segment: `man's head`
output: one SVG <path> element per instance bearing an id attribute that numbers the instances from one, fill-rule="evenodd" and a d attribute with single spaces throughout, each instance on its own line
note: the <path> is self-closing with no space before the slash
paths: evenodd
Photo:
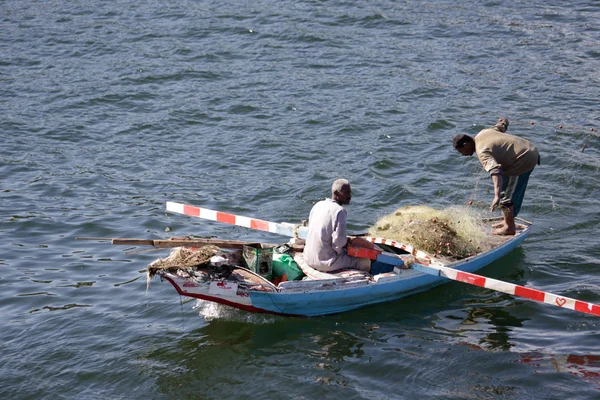
<path id="1" fill-rule="evenodd" d="M 494 126 L 496 129 L 503 133 L 505 133 L 508 128 L 509 124 L 509 120 L 506 118 L 500 118 L 499 120 Z"/>
<path id="2" fill-rule="evenodd" d="M 351 191 L 351 187 L 347 179 L 338 179 L 333 182 L 332 189 L 332 199 L 339 203 L 341 205 L 349 204 L 352 196 Z"/>
<path id="3" fill-rule="evenodd" d="M 475 151 L 475 144 L 474 139 L 470 136 L 466 134 L 459 134 L 453 137 L 453 144 L 454 148 L 464 156 L 471 156 Z"/>

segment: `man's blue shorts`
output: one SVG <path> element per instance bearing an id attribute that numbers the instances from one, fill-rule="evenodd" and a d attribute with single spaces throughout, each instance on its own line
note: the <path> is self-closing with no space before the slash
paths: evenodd
<path id="1" fill-rule="evenodd" d="M 518 176 L 512 176 L 508 177 L 504 176 L 502 187 L 502 192 L 504 192 L 501 203 L 504 202 L 512 201 L 514 207 L 513 210 L 513 214 L 516 218 L 520 210 L 530 175 L 533 170 L 530 171 Z"/>

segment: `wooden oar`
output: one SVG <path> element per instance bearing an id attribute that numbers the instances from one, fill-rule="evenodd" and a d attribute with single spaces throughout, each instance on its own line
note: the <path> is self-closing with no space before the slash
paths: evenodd
<path id="1" fill-rule="evenodd" d="M 444 277 L 453 280 L 520 297 L 577 311 L 584 313 L 600 316 L 600 306 L 595 304 L 574 299 L 539 290 L 526 287 L 451 268 L 444 266 L 439 263 L 432 263 L 428 266 L 421 264 L 413 263 L 409 268 L 431 275 Z M 387 260 L 395 258 L 402 260 L 397 254 L 362 248 L 353 248 L 350 246 L 348 250 L 349 254 L 362 257 L 389 263 Z"/>
<path id="2" fill-rule="evenodd" d="M 76 240 L 85 240 L 108 241 L 115 245 L 137 245 L 142 246 L 144 245 L 164 248 L 186 246 L 197 246 L 214 245 L 223 248 L 230 248 L 241 249 L 245 245 L 252 244 L 249 242 L 230 240 L 210 239 L 175 238 L 169 239 L 156 239 L 158 240 L 145 239 L 113 238 L 77 237 Z"/>

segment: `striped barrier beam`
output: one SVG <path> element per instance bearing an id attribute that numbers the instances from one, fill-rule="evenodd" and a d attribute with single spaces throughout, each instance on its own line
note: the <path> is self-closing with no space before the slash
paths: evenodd
<path id="1" fill-rule="evenodd" d="M 373 237 L 365 237 L 365 239 L 375 244 L 382 244 L 386 245 L 406 251 L 411 254 L 418 258 L 423 260 L 426 264 L 430 264 L 432 260 L 430 255 L 423 251 L 416 249 L 412 246 L 397 242 L 398 241 L 383 238 Z"/>
<path id="2" fill-rule="evenodd" d="M 577 311 L 584 313 L 600 316 L 600 306 L 595 304 L 582 301 L 518 285 L 447 267 L 433 264 L 428 266 L 420 264 L 412 264 L 411 268 L 420 272 L 436 276 L 441 276 L 453 280 L 520 297 Z M 357 257 L 361 257 L 384 262 L 395 265 L 403 265 L 402 259 L 396 254 L 363 248 L 358 248 L 350 246 L 347 253 Z M 395 258 L 401 262 L 395 264 L 389 261 Z"/>
<path id="3" fill-rule="evenodd" d="M 432 264 L 428 266 L 416 263 L 411 265 L 411 268 L 420 272 L 436 276 L 441 276 L 453 280 L 523 298 L 557 306 L 562 308 L 566 308 L 584 313 L 600 316 L 600 306 L 595 304 L 574 299 L 539 290 L 494 279 L 444 266 L 440 264 Z M 388 263 L 387 259 L 395 258 L 401 260 L 400 256 L 391 253 L 368 249 L 360 248 L 353 248 L 350 246 L 348 253 L 352 255 L 359 256 Z"/>
<path id="4" fill-rule="evenodd" d="M 185 215 L 244 227 L 278 234 L 290 237 L 298 237 L 302 239 L 306 239 L 308 231 L 307 227 L 301 225 L 288 223 L 278 223 L 242 216 L 222 212 L 175 202 L 166 202 L 166 211 Z M 404 250 L 419 258 L 424 260 L 427 264 L 431 262 L 431 257 L 426 253 L 416 249 L 412 246 L 403 244 L 389 239 L 374 237 L 365 237 L 365 239 L 375 244 L 384 244 Z"/>
<path id="5" fill-rule="evenodd" d="M 520 297 L 577 311 L 584 313 L 600 316 L 600 306 L 595 304 L 574 299 L 539 290 L 518 285 L 486 277 L 472 273 L 466 272 L 443 266 L 433 265 L 427 266 L 413 263 L 412 268 L 421 272 L 444 277 L 453 280 Z"/>
<path id="6" fill-rule="evenodd" d="M 185 215 L 244 227 L 292 237 L 298 237 L 306 240 L 308 230 L 307 227 L 286 223 L 278 223 L 236 215 L 174 202 L 166 202 L 166 211 Z"/>

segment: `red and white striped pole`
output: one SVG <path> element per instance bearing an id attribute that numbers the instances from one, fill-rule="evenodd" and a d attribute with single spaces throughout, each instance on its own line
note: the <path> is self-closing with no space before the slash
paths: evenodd
<path id="1" fill-rule="evenodd" d="M 290 237 L 295 237 L 306 238 L 307 228 L 303 226 L 286 223 L 278 223 L 236 215 L 174 202 L 166 202 L 166 211 L 185 215 L 244 227 L 283 235 Z"/>
<path id="2" fill-rule="evenodd" d="M 577 311 L 584 313 L 600 316 L 600 306 L 595 304 L 574 299 L 567 297 L 498 280 L 444 266 L 436 261 L 427 266 L 415 263 L 411 265 L 412 269 L 432 275 L 444 277 L 453 280 L 520 297 Z M 402 259 L 398 255 L 391 253 L 368 249 L 351 247 L 348 251 L 350 255 L 378 260 L 385 262 L 387 258 L 394 258 Z"/>
<path id="3" fill-rule="evenodd" d="M 278 223 L 256 219 L 189 205 L 175 202 L 166 202 L 166 211 L 219 222 L 278 234 L 290 237 L 298 237 L 305 240 L 308 232 L 307 227 L 301 225 L 288 223 Z M 365 239 L 376 244 L 386 244 L 390 246 L 404 250 L 428 262 L 430 261 L 430 256 L 422 251 L 415 249 L 411 246 L 387 239 L 374 237 L 365 237 Z"/>
<path id="4" fill-rule="evenodd" d="M 467 272 L 465 272 L 433 263 L 428 266 L 413 265 L 413 268 L 422 272 L 427 272 L 422 269 L 435 270 L 438 275 L 454 280 L 485 288 L 536 301 L 557 306 L 562 308 L 566 308 L 585 313 L 600 316 L 600 305 L 582 301 L 559 295 L 498 280 Z"/>

